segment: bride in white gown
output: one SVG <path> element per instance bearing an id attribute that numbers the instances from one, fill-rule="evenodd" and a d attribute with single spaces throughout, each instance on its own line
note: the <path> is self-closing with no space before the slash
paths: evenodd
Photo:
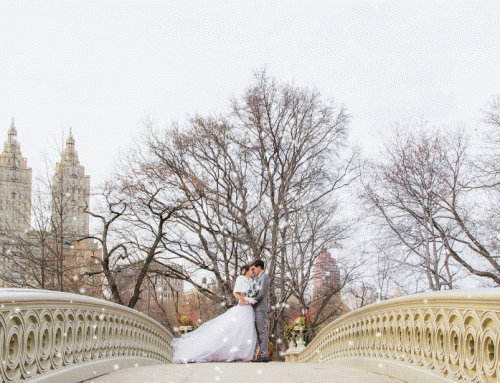
<path id="1" fill-rule="evenodd" d="M 251 278 L 253 274 L 250 266 L 246 265 L 241 268 L 241 274 L 236 280 L 233 292 L 240 303 L 219 316 L 201 325 L 198 329 L 173 340 L 171 344 L 174 350 L 173 363 L 205 362 L 229 362 L 239 360 L 250 361 L 253 357 L 257 339 L 253 307 L 249 303 L 256 302 L 251 298 L 246 298 L 245 294 L 251 289 Z"/>

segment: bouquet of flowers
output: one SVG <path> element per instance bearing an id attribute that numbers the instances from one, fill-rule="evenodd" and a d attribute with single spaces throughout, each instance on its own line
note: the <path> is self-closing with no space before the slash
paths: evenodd
<path id="1" fill-rule="evenodd" d="M 253 298 L 257 296 L 259 292 L 257 290 L 251 289 L 245 294 L 245 300 L 247 303 L 254 304 L 257 302 L 257 301 Z"/>
<path id="2" fill-rule="evenodd" d="M 251 289 L 246 293 L 246 297 L 253 298 L 258 295 L 259 291 Z"/>

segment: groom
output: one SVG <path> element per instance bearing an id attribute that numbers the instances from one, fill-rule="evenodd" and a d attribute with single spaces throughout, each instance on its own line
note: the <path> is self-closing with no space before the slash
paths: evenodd
<path id="1" fill-rule="evenodd" d="M 255 322 L 260 350 L 260 355 L 258 359 L 252 360 L 252 362 L 269 362 L 268 353 L 268 346 L 269 342 L 268 337 L 268 323 L 267 319 L 268 301 L 268 292 L 270 281 L 269 276 L 264 271 L 264 262 L 260 259 L 258 259 L 249 264 L 254 272 L 253 288 L 258 294 L 253 298 L 257 301 L 253 306 L 255 313 Z"/>

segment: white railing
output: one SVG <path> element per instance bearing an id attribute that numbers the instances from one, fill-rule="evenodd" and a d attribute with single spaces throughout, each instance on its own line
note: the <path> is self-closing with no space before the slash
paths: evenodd
<path id="1" fill-rule="evenodd" d="M 332 322 L 317 335 L 304 350 L 293 348 L 287 351 L 286 360 L 293 362 L 320 362 L 354 363 L 359 366 L 402 378 L 406 381 L 432 381 L 487 382 L 500 382 L 500 289 L 489 289 L 473 291 L 452 291 L 428 293 L 398 298 L 367 306 L 347 314 Z"/>
<path id="2" fill-rule="evenodd" d="M 170 343 L 174 336 L 161 325 L 145 315 L 126 307 L 102 300 L 79 295 L 50 291 L 23 289 L 0 289 L 0 381 L 12 383 L 20 381 L 39 382 L 80 382 L 121 368 L 152 364 L 168 363 L 172 361 L 173 353 Z"/>

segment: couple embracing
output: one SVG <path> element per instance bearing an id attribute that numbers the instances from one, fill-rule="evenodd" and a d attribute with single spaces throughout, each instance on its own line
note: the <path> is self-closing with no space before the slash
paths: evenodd
<path id="1" fill-rule="evenodd" d="M 198 329 L 172 341 L 174 352 L 173 363 L 246 361 L 259 362 L 268 362 L 268 327 L 267 320 L 269 277 L 264 270 L 265 266 L 263 261 L 259 259 L 247 265 L 241 267 L 240 274 L 236 280 L 233 292 L 239 303 L 221 315 L 203 324 Z M 260 355 L 258 359 L 252 360 L 257 342 L 259 343 Z"/>

